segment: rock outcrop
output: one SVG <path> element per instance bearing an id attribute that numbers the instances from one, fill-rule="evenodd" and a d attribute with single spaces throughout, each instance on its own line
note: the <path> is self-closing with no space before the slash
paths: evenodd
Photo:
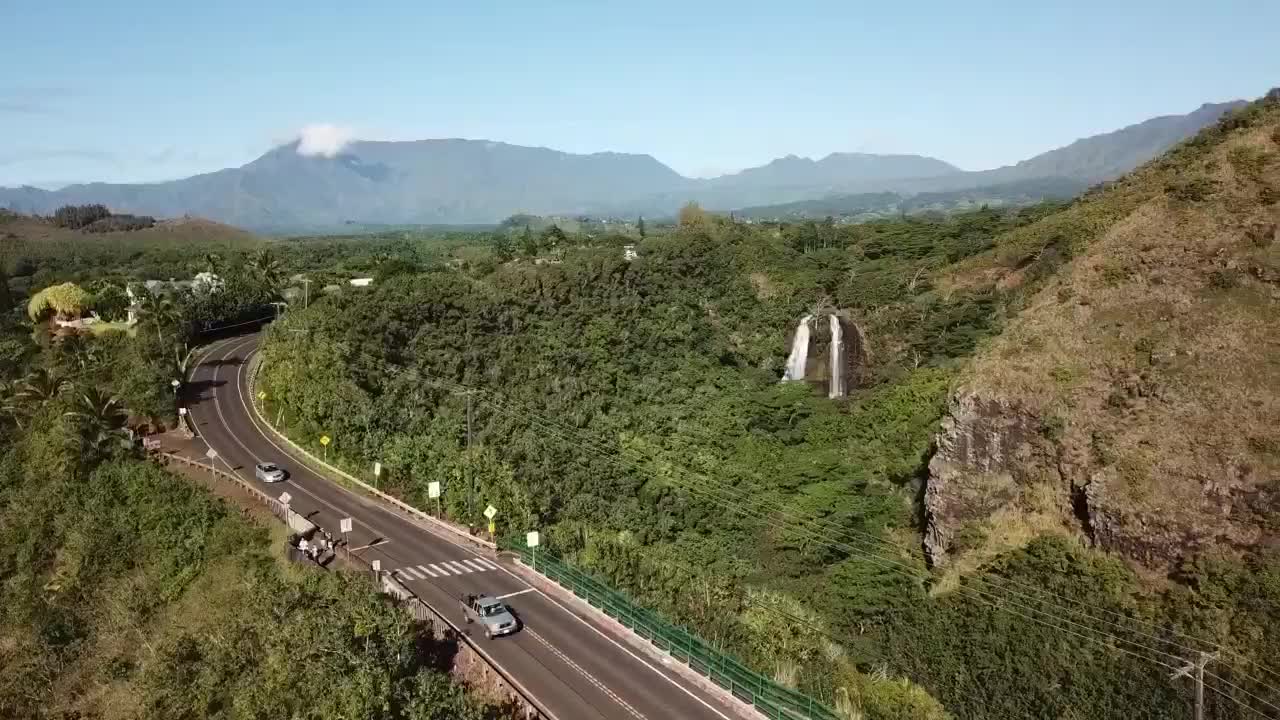
<path id="1" fill-rule="evenodd" d="M 1251 550 L 1280 543 L 1280 301 L 1280 101 L 1260 102 L 1157 162 L 1057 214 L 1003 238 L 995 256 L 1005 264 L 971 269 L 967 278 L 949 278 L 951 285 L 983 283 L 1010 291 L 1028 282 L 1020 311 L 962 372 L 937 439 L 924 495 L 927 555 L 937 565 L 978 550 L 981 559 L 1008 550 L 1042 532 L 1066 532 L 1152 568 L 1165 569 L 1207 550 Z M 1044 266 L 1035 274 L 1024 271 L 1019 256 Z M 1052 248 L 1061 252 L 1046 264 Z"/>
<path id="2" fill-rule="evenodd" d="M 1038 452 L 1039 420 L 1009 403 L 984 398 L 972 393 L 962 393 L 954 397 L 935 441 L 936 450 L 929 464 L 929 476 L 924 495 L 926 522 L 924 545 L 929 561 L 935 565 L 942 564 L 957 532 L 967 524 L 982 522 L 1003 509 L 1017 509 L 1023 490 L 1032 479 L 1029 475 L 1030 461 Z"/>

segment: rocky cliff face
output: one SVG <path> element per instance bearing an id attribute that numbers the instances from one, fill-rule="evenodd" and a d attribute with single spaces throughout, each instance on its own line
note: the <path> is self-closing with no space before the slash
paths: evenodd
<path id="1" fill-rule="evenodd" d="M 974 523 L 980 523 L 1002 510 L 1017 510 L 1023 491 L 1032 480 L 1029 474 L 1031 462 L 1038 454 L 1038 419 L 1013 405 L 999 400 L 985 399 L 973 393 L 961 393 L 953 398 L 936 440 L 936 451 L 929 465 L 929 477 L 924 496 L 927 523 L 924 542 L 927 555 L 934 565 L 942 564 L 959 531 Z"/>
<path id="2" fill-rule="evenodd" d="M 1245 549 L 1280 543 L 1280 322 L 1280 99 L 1259 104 L 1186 147 L 1024 233 L 1047 247 L 1066 248 L 1064 262 L 1028 293 L 1026 306 L 964 372 L 939 433 L 924 496 L 927 554 L 936 565 L 975 552 L 981 557 L 1012 548 L 1043 532 L 1066 532 L 1152 567 L 1165 567 L 1208 549 Z M 1025 266 L 1011 264 L 970 274 L 1007 290 L 1030 282 Z"/>

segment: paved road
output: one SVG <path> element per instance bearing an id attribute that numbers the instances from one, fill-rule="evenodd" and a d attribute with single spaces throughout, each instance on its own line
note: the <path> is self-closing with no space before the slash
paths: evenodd
<path id="1" fill-rule="evenodd" d="M 220 463 L 275 497 L 287 490 L 293 497 L 291 508 L 338 536 L 340 517 L 354 518 L 349 547 L 368 560 L 380 559 L 383 571 L 390 570 L 417 594 L 463 628 L 463 617 L 458 598 L 467 592 L 503 596 L 525 626 L 517 634 L 488 641 L 477 631 L 480 648 L 527 689 L 559 720 L 662 720 L 692 718 L 735 720 L 745 715 L 653 659 L 635 652 L 590 617 L 538 591 L 498 563 L 471 550 L 464 539 L 452 540 L 428 531 L 373 502 L 319 476 L 294 461 L 259 427 L 249 409 L 243 366 L 256 350 L 258 334 L 218 341 L 199 354 L 183 397 L 201 438 L 219 453 Z M 264 485 L 253 478 L 253 465 L 260 460 L 278 462 L 292 473 L 286 482 Z"/>

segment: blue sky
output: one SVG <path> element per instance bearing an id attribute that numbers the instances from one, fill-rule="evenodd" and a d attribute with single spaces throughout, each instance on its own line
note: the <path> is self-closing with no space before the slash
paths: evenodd
<path id="1" fill-rule="evenodd" d="M 554 0 L 444 2 L 375 0 L 369 3 L 275 0 L 202 2 L 0 0 L 5 28 L 0 63 L 0 185 L 168 179 L 243 164 L 313 123 L 331 123 L 367 139 L 482 138 L 582 152 L 606 150 L 649 153 L 685 174 L 708 174 L 755 165 L 786 154 L 819 157 L 833 151 L 906 152 L 932 155 L 972 170 L 993 167 L 1160 114 L 1187 113 L 1205 102 L 1258 96 L 1280 82 L 1280 53 L 1275 52 L 1280 3 L 1164 0 L 864 3 L 851 2 L 610 2 Z"/>

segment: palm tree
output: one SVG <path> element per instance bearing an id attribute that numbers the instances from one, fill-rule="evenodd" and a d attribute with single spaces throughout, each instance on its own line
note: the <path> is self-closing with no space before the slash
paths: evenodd
<path id="1" fill-rule="evenodd" d="M 28 406 L 41 406 L 63 395 L 69 386 L 68 382 L 49 370 L 42 368 L 31 373 L 24 378 L 19 387 L 16 397 L 20 404 Z"/>
<path id="2" fill-rule="evenodd" d="M 74 409 L 66 412 L 66 416 L 75 418 L 80 422 L 86 447 L 96 454 L 103 454 L 112 447 L 128 447 L 132 445 L 131 435 L 126 426 L 128 414 L 122 402 L 118 396 L 104 392 L 97 388 L 89 388 L 80 395 Z"/>
<path id="3" fill-rule="evenodd" d="M 162 329 L 166 325 L 176 326 L 182 319 L 182 313 L 180 308 L 169 296 L 159 296 L 147 294 L 140 297 L 139 307 L 144 315 L 149 315 L 156 325 L 157 339 L 163 343 Z"/>
<path id="4" fill-rule="evenodd" d="M 271 288 L 277 287 L 281 280 L 284 270 L 282 262 L 271 254 L 269 250 L 264 249 L 254 253 L 247 266 L 250 271 Z"/>

